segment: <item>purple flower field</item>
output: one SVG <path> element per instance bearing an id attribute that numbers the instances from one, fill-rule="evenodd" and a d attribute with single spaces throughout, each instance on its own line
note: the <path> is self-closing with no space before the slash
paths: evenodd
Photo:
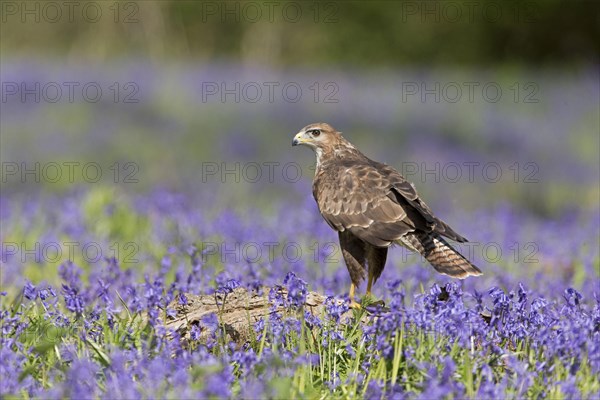
<path id="1" fill-rule="evenodd" d="M 215 66 L 200 68 L 173 66 L 169 71 L 137 64 L 115 66 L 113 70 L 76 69 L 58 72 L 58 66 L 14 62 L 3 65 L 3 81 L 97 81 L 106 89 L 113 81 L 137 83 L 139 102 L 24 102 L 14 99 L 3 103 L 2 128 L 21 133 L 2 138 L 3 169 L 0 214 L 2 242 L 0 310 L 0 397 L 5 398 L 248 398 L 478 398 L 600 398 L 600 195 L 597 144 L 599 98 L 590 87 L 598 82 L 597 72 L 585 71 L 557 79 L 558 74 L 410 71 L 361 77 L 357 72 L 314 75 L 311 71 L 273 77 L 272 71 Z M 385 309 L 353 310 L 347 320 L 349 278 L 335 234 L 320 216 L 310 190 L 312 154 L 289 147 L 294 132 L 317 119 L 328 120 L 368 154 L 400 169 L 414 184 L 435 212 L 471 241 L 457 248 L 483 270 L 484 276 L 460 281 L 437 274 L 423 259 L 401 248 L 392 249 L 385 271 L 374 288 L 374 297 L 385 301 Z M 251 322 L 252 339 L 240 344 L 229 340 L 221 316 L 212 313 L 191 329 L 189 342 L 165 328 L 163 321 L 174 314 L 173 304 L 186 304 L 188 295 L 228 293 L 241 287 L 253 292 L 282 285 L 288 295 L 268 297 L 275 311 L 267 318 Z M 537 82 L 539 103 L 402 101 L 397 82 L 475 80 L 500 82 L 508 98 L 513 82 Z M 235 79 L 256 82 L 297 82 L 305 91 L 304 101 L 247 102 L 203 101 L 202 83 Z M 97 182 L 77 169 L 73 180 L 64 173 L 54 181 L 50 163 L 95 161 L 104 174 Z M 337 84 L 339 102 L 316 105 L 308 88 L 316 80 Z M 304 305 L 309 290 L 328 296 L 323 315 L 315 315 Z M 21 175 L 24 168 L 35 169 L 35 162 L 42 162 L 37 173 Z M 268 179 L 266 161 L 275 167 L 273 179 Z M 262 165 L 260 179 L 251 169 Z"/>

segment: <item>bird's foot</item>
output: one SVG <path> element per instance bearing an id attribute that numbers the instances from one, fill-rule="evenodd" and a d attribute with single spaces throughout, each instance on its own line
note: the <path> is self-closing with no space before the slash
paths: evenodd
<path id="1" fill-rule="evenodd" d="M 349 303 L 349 308 L 359 311 L 365 311 L 369 314 L 376 312 L 387 312 L 391 310 L 385 306 L 385 302 L 382 300 L 371 302 L 369 298 L 365 298 L 362 302 L 364 305 L 353 300 Z"/>
<path id="2" fill-rule="evenodd" d="M 362 308 L 361 304 L 356 302 L 357 301 L 352 300 L 349 305 L 349 308 L 358 310 L 362 309 Z"/>
<path id="3" fill-rule="evenodd" d="M 367 292 L 365 296 L 362 299 L 361 303 L 366 307 L 371 307 L 384 306 L 385 304 L 383 300 L 377 300 L 377 299 L 372 293 L 368 292 Z"/>
<path id="4" fill-rule="evenodd" d="M 368 304 L 369 307 L 385 307 L 385 302 L 382 300 L 378 300 Z"/>
<path id="5" fill-rule="evenodd" d="M 376 300 L 369 292 L 362 301 L 363 307 L 366 311 L 370 314 L 385 312 L 389 312 L 391 310 L 385 306 L 385 302 L 382 300 Z"/>

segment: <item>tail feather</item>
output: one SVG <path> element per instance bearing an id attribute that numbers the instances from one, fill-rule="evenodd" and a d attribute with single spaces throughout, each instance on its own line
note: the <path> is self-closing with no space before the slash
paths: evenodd
<path id="1" fill-rule="evenodd" d="M 400 240 L 402 244 L 410 249 L 419 253 L 440 273 L 456 278 L 463 279 L 469 276 L 477 276 L 482 275 L 481 270 L 470 262 L 449 244 L 439 235 L 435 233 L 427 233 L 411 232 L 403 236 Z"/>

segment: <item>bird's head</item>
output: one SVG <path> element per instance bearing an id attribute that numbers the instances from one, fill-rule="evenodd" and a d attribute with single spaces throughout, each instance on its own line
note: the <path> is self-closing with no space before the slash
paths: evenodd
<path id="1" fill-rule="evenodd" d="M 292 146 L 301 145 L 305 145 L 316 151 L 324 149 L 331 146 L 340 140 L 341 134 L 327 123 L 313 123 L 302 128 L 295 136 L 292 142 Z"/>

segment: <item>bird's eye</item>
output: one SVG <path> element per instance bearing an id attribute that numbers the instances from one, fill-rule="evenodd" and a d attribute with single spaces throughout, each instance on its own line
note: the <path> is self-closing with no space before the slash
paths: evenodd
<path id="1" fill-rule="evenodd" d="M 321 131 L 317 129 L 313 130 L 312 129 L 311 133 L 313 137 L 318 137 L 321 133 Z"/>

